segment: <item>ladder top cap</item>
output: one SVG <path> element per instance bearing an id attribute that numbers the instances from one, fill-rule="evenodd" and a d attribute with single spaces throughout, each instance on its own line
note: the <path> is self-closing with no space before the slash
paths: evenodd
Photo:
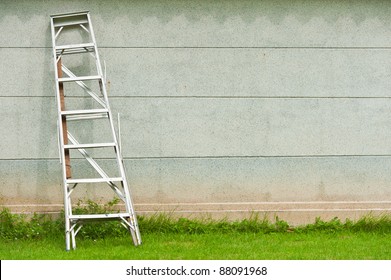
<path id="1" fill-rule="evenodd" d="M 80 12 L 66 13 L 50 15 L 50 17 L 54 19 L 59 18 L 69 17 L 76 16 L 86 15 L 89 14 L 89 11 L 84 11 Z"/>

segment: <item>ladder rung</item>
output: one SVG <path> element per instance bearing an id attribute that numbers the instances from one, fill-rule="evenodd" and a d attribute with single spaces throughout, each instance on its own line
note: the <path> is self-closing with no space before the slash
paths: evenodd
<path id="1" fill-rule="evenodd" d="M 102 114 L 98 114 L 80 115 L 69 116 L 65 119 L 68 121 L 88 120 L 93 120 L 97 119 L 108 118 L 108 114 L 100 113 Z"/>
<path id="2" fill-rule="evenodd" d="M 64 149 L 77 149 L 94 148 L 99 148 L 110 147 L 114 147 L 115 145 L 115 143 L 92 143 L 90 144 L 70 144 L 64 145 Z"/>
<path id="3" fill-rule="evenodd" d="M 80 179 L 68 179 L 67 178 L 66 183 L 70 184 L 95 183 L 113 182 L 119 182 L 123 181 L 123 178 L 121 177 L 113 177 L 111 178 L 98 178 Z"/>
<path id="4" fill-rule="evenodd" d="M 72 220 L 86 220 L 105 219 L 120 219 L 121 217 L 126 218 L 128 218 L 132 216 L 128 213 L 111 213 L 109 214 L 93 214 L 75 215 L 71 215 L 68 217 Z"/>
<path id="5" fill-rule="evenodd" d="M 58 81 L 61 82 L 71 82 L 78 81 L 93 80 L 97 80 L 101 79 L 101 76 L 97 76 L 99 75 L 95 76 L 86 76 L 72 77 L 58 78 Z"/>
<path id="6" fill-rule="evenodd" d="M 76 25 L 89 23 L 87 19 L 75 19 L 73 20 L 64 21 L 62 20 L 58 22 L 54 22 L 54 27 L 62 27 Z"/>
<path id="7" fill-rule="evenodd" d="M 56 50 L 65 50 L 70 49 L 85 48 L 94 47 L 94 44 L 92 43 L 84 43 L 82 44 L 77 44 L 67 45 L 55 46 Z"/>
<path id="8" fill-rule="evenodd" d="M 65 18 L 79 16 L 85 16 L 90 12 L 88 11 L 82 11 L 80 12 L 65 13 L 59 14 L 55 14 L 50 16 L 51 18 L 56 19 L 61 18 Z"/>
<path id="9" fill-rule="evenodd" d="M 94 51 L 94 43 L 85 43 L 83 44 L 66 45 L 56 46 L 55 48 L 57 52 L 57 54 L 71 54 L 85 52 L 90 52 Z"/>
<path id="10" fill-rule="evenodd" d="M 87 14 L 89 13 L 73 13 L 71 14 L 54 15 L 52 16 L 53 22 L 54 27 L 62 27 L 76 25 L 84 24 L 88 23 L 88 19 Z"/>
<path id="11" fill-rule="evenodd" d="M 78 115 L 82 115 L 99 114 L 108 113 L 108 110 L 106 109 L 90 109 L 88 110 L 77 110 L 61 111 L 61 115 L 71 116 Z"/>
<path id="12" fill-rule="evenodd" d="M 79 110 L 61 111 L 61 115 L 66 116 L 67 116 L 66 120 L 69 121 L 85 120 L 92 119 L 107 118 L 109 117 L 108 113 L 108 109 L 90 109 L 86 110 Z"/>

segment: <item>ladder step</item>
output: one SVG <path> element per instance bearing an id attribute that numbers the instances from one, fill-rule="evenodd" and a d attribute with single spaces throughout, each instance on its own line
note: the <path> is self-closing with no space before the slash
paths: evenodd
<path id="1" fill-rule="evenodd" d="M 64 149 L 77 149 L 94 148 L 98 148 L 111 147 L 115 147 L 115 143 L 93 143 L 89 144 L 70 144 L 64 145 Z"/>
<path id="2" fill-rule="evenodd" d="M 70 184 L 87 183 L 102 183 L 107 182 L 105 183 L 112 182 L 119 182 L 123 181 L 123 178 L 121 177 L 115 177 L 111 178 L 98 178 L 80 179 L 68 179 L 67 178 L 66 183 Z"/>
<path id="3" fill-rule="evenodd" d="M 75 116 L 75 115 L 79 116 L 83 115 L 98 114 L 108 113 L 108 110 L 106 109 L 90 109 L 88 110 L 75 110 L 61 111 L 61 115 L 70 116 Z"/>
<path id="4" fill-rule="evenodd" d="M 98 80 L 102 79 L 100 75 L 99 77 L 98 75 L 96 76 L 86 76 L 72 77 L 58 78 L 58 81 L 61 82 L 72 82 L 79 81 L 94 80 Z"/>
<path id="5" fill-rule="evenodd" d="M 92 119 L 107 118 L 109 117 L 108 113 L 109 113 L 108 109 L 89 109 L 87 110 L 79 110 L 61 111 L 61 115 L 63 116 L 67 116 L 66 120 L 68 121 L 85 120 Z"/>
<path id="6" fill-rule="evenodd" d="M 65 45 L 55 47 L 57 54 L 72 54 L 84 52 L 90 52 L 94 51 L 94 43 L 85 43 L 83 44 Z"/>
<path id="7" fill-rule="evenodd" d="M 93 214 L 75 215 L 71 215 L 68 217 L 72 220 L 90 220 L 109 219 L 120 219 L 121 217 L 124 218 L 129 218 L 132 216 L 128 213 L 112 213 L 108 214 Z"/>
<path id="8" fill-rule="evenodd" d="M 78 12 L 66 13 L 50 15 L 51 18 L 56 19 L 63 18 L 67 18 L 77 16 L 87 16 L 88 13 L 89 15 L 89 11 L 82 11 Z"/>
<path id="9" fill-rule="evenodd" d="M 81 48 L 85 48 L 94 47 L 94 43 L 81 43 L 83 44 L 78 44 L 66 45 L 56 46 L 55 49 L 58 50 L 74 49 Z"/>
<path id="10" fill-rule="evenodd" d="M 53 26 L 56 27 L 62 27 L 76 25 L 84 24 L 88 23 L 88 18 L 87 16 L 88 12 L 81 12 L 79 13 L 72 13 L 66 14 L 52 15 L 51 17 L 53 20 Z"/>
<path id="11" fill-rule="evenodd" d="M 88 23 L 88 20 L 86 19 L 80 18 L 76 18 L 76 17 L 72 20 L 55 20 L 54 25 L 54 27 L 62 27 L 76 25 L 84 24 Z"/>

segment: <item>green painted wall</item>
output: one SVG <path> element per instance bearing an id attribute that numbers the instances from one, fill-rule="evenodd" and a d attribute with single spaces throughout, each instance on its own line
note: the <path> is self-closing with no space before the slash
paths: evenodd
<path id="1" fill-rule="evenodd" d="M 208 213 L 217 216 L 243 217 L 253 211 L 279 216 L 297 223 L 310 221 L 315 217 L 356 217 L 368 212 L 381 213 L 391 211 L 391 52 L 391 2 L 384 1 L 192 1 L 4 1 L 0 3 L 0 202 L 14 211 L 60 211 L 62 200 L 61 176 L 56 139 L 56 112 L 49 14 L 90 10 L 101 56 L 106 61 L 112 109 L 121 113 L 123 153 L 136 208 L 140 214 L 152 211 L 176 209 L 179 214 Z M 80 189 L 79 198 L 91 196 L 98 200 L 112 197 L 111 192 L 100 189 Z M 100 127 L 86 127 L 86 133 L 96 134 Z"/>

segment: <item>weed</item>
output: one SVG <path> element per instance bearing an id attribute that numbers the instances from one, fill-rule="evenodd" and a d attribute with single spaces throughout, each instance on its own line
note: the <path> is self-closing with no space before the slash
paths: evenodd
<path id="1" fill-rule="evenodd" d="M 121 237 L 129 234 L 127 230 L 119 222 L 115 221 L 107 221 L 105 222 L 92 222 L 84 223 L 78 233 L 78 238 L 91 239 L 95 240 L 107 237 Z M 73 213 L 77 215 L 86 214 L 98 214 L 117 213 L 119 212 L 118 208 L 119 198 L 114 198 L 114 199 L 102 205 L 95 202 L 91 200 L 84 202 L 80 199 L 73 209 Z"/>
<path id="2" fill-rule="evenodd" d="M 384 233 L 391 233 L 391 216 L 384 215 L 379 217 L 375 217 L 371 215 L 369 215 L 361 218 L 356 222 L 348 221 L 346 224 L 348 228 L 351 228 L 351 230 L 357 232 L 357 231 L 366 232 L 372 232 L 374 231 Z"/>
<path id="3" fill-rule="evenodd" d="M 119 211 L 117 206 L 120 200 L 117 198 L 115 198 L 110 201 L 102 205 L 92 200 L 87 200 L 85 203 L 83 200 L 79 200 L 73 208 L 73 213 L 78 215 L 81 214 L 93 214 L 91 213 L 100 214 L 104 214 L 116 212 L 120 212 Z"/>
<path id="4" fill-rule="evenodd" d="M 38 239 L 56 236 L 58 236 L 58 234 L 62 229 L 61 223 L 57 220 L 52 220 L 49 215 L 35 214 L 29 219 L 27 219 L 27 216 L 23 215 L 12 214 L 8 209 L 4 208 L 0 213 L 0 237 L 3 239 L 11 239 L 15 240 L 20 239 Z"/>
<path id="5" fill-rule="evenodd" d="M 350 220 L 349 223 L 344 224 L 336 217 L 332 219 L 329 221 L 325 221 L 321 220 L 318 216 L 318 218 L 316 218 L 315 223 L 300 227 L 299 227 L 295 230 L 298 232 L 312 232 L 317 231 L 333 233 L 334 232 L 346 230 L 350 228 Z"/>
<path id="6" fill-rule="evenodd" d="M 256 213 L 248 219 L 238 221 L 203 219 L 174 218 L 171 212 L 163 214 L 157 214 L 147 217 L 140 216 L 138 219 L 140 230 L 143 234 L 185 234 L 189 235 L 202 234 L 217 234 L 244 233 L 263 234 L 292 232 L 299 233 L 311 233 L 322 232 L 327 233 L 350 232 L 372 232 L 384 234 L 391 233 L 391 217 L 385 215 L 380 217 L 366 216 L 355 222 L 350 220 L 342 222 L 337 218 L 325 222 L 318 217 L 314 223 L 303 226 L 294 227 L 290 226 L 287 222 L 276 217 L 274 223 L 269 221 L 266 217 L 260 218 Z M 23 239 L 34 239 L 49 238 L 63 236 L 64 228 L 63 224 L 63 219 L 53 220 L 47 215 L 40 215 L 36 214 L 28 220 L 26 216 L 13 214 L 7 209 L 3 209 L 0 213 L 0 238 L 8 240 Z M 78 238 L 95 240 L 110 237 L 124 237 L 130 234 L 118 221 L 112 221 L 110 222 L 100 222 L 84 223 L 78 234 Z M 115 199 L 103 205 L 91 201 L 83 202 L 79 201 L 74 209 L 74 214 L 107 213 L 112 213 L 118 211 L 118 200 Z"/>

